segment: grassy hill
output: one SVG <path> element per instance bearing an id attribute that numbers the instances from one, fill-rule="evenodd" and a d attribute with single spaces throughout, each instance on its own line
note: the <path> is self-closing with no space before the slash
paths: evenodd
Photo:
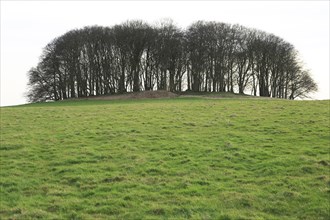
<path id="1" fill-rule="evenodd" d="M 223 99 L 209 99 L 194 97 L 179 97 L 168 99 L 112 100 L 88 100 L 33 104 L 15 107 L 1 108 L 0 189 L 0 219 L 205 219 L 330 219 L 330 163 L 329 152 L 330 148 L 329 101 L 298 101 L 231 98 Z"/>

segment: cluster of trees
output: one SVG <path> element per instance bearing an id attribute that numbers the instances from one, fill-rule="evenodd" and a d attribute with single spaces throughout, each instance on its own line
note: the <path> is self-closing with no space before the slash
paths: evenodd
<path id="1" fill-rule="evenodd" d="M 28 73 L 30 89 L 28 93 L 28 98 L 31 102 L 50 100 L 62 100 L 68 98 L 120 93 L 131 91 L 156 90 L 166 90 L 176 92 L 184 91 L 235 92 L 243 93 L 247 91 L 254 95 L 292 99 L 299 97 L 304 97 L 309 93 L 317 90 L 317 86 L 311 77 L 309 72 L 303 68 L 294 46 L 275 35 L 237 25 L 231 25 L 224 23 L 199 21 L 192 24 L 185 30 L 178 28 L 170 21 L 164 21 L 152 26 L 142 21 L 129 21 L 112 27 L 93 26 L 70 31 L 52 41 L 44 48 L 40 61 L 36 67 L 30 69 Z"/>

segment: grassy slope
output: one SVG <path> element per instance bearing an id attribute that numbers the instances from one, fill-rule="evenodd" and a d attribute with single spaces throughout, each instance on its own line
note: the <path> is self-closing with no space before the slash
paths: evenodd
<path id="1" fill-rule="evenodd" d="M 282 100 L 177 98 L 157 100 L 84 101 L 37 104 L 18 107 L 1 108 L 1 139 L 0 158 L 1 166 L 0 175 L 1 197 L 0 218 L 26 219 L 30 218 L 55 219 L 61 218 L 84 219 L 112 218 L 117 219 L 267 219 L 329 219 L 330 184 L 329 131 L 329 101 L 288 101 Z"/>

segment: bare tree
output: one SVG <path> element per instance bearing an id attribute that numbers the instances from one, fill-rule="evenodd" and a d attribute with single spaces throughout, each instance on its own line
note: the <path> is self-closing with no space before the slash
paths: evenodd
<path id="1" fill-rule="evenodd" d="M 215 92 L 232 92 L 237 91 L 242 94 L 250 87 L 252 95 L 292 99 L 308 97 L 308 94 L 317 90 L 317 86 L 308 71 L 304 70 L 293 45 L 274 35 L 237 25 L 231 25 L 223 23 L 198 21 L 192 24 L 184 31 L 175 26 L 172 21 L 164 21 L 153 27 L 142 21 L 136 20 L 109 27 L 93 26 L 72 30 L 50 42 L 44 49 L 37 66 L 28 72 L 30 89 L 27 96 L 30 101 L 43 101 L 48 99 L 59 100 L 70 98 L 119 93 L 130 91 L 135 91 L 159 89 L 173 91 L 182 91 L 184 85 L 190 90 L 198 92 L 202 91 Z"/>

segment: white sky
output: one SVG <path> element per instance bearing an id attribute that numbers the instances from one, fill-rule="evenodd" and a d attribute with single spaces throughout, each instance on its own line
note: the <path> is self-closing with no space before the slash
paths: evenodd
<path id="1" fill-rule="evenodd" d="M 255 28 L 274 34 L 283 38 L 294 45 L 299 52 L 306 67 L 311 70 L 313 77 L 319 86 L 319 92 L 312 96 L 316 99 L 329 99 L 329 1 L 237 1 L 5 1 L 1 1 L 1 99 L 0 106 L 5 106 L 26 103 L 24 96 L 27 88 L 27 71 L 32 67 L 37 65 L 43 47 L 53 39 L 74 28 L 79 28 L 90 25 L 111 26 L 130 19 L 141 19 L 150 23 L 156 22 L 163 18 L 171 18 L 179 26 L 183 28 L 197 20 L 214 21 L 219 21 L 233 24 L 237 23 L 248 27 Z"/>

